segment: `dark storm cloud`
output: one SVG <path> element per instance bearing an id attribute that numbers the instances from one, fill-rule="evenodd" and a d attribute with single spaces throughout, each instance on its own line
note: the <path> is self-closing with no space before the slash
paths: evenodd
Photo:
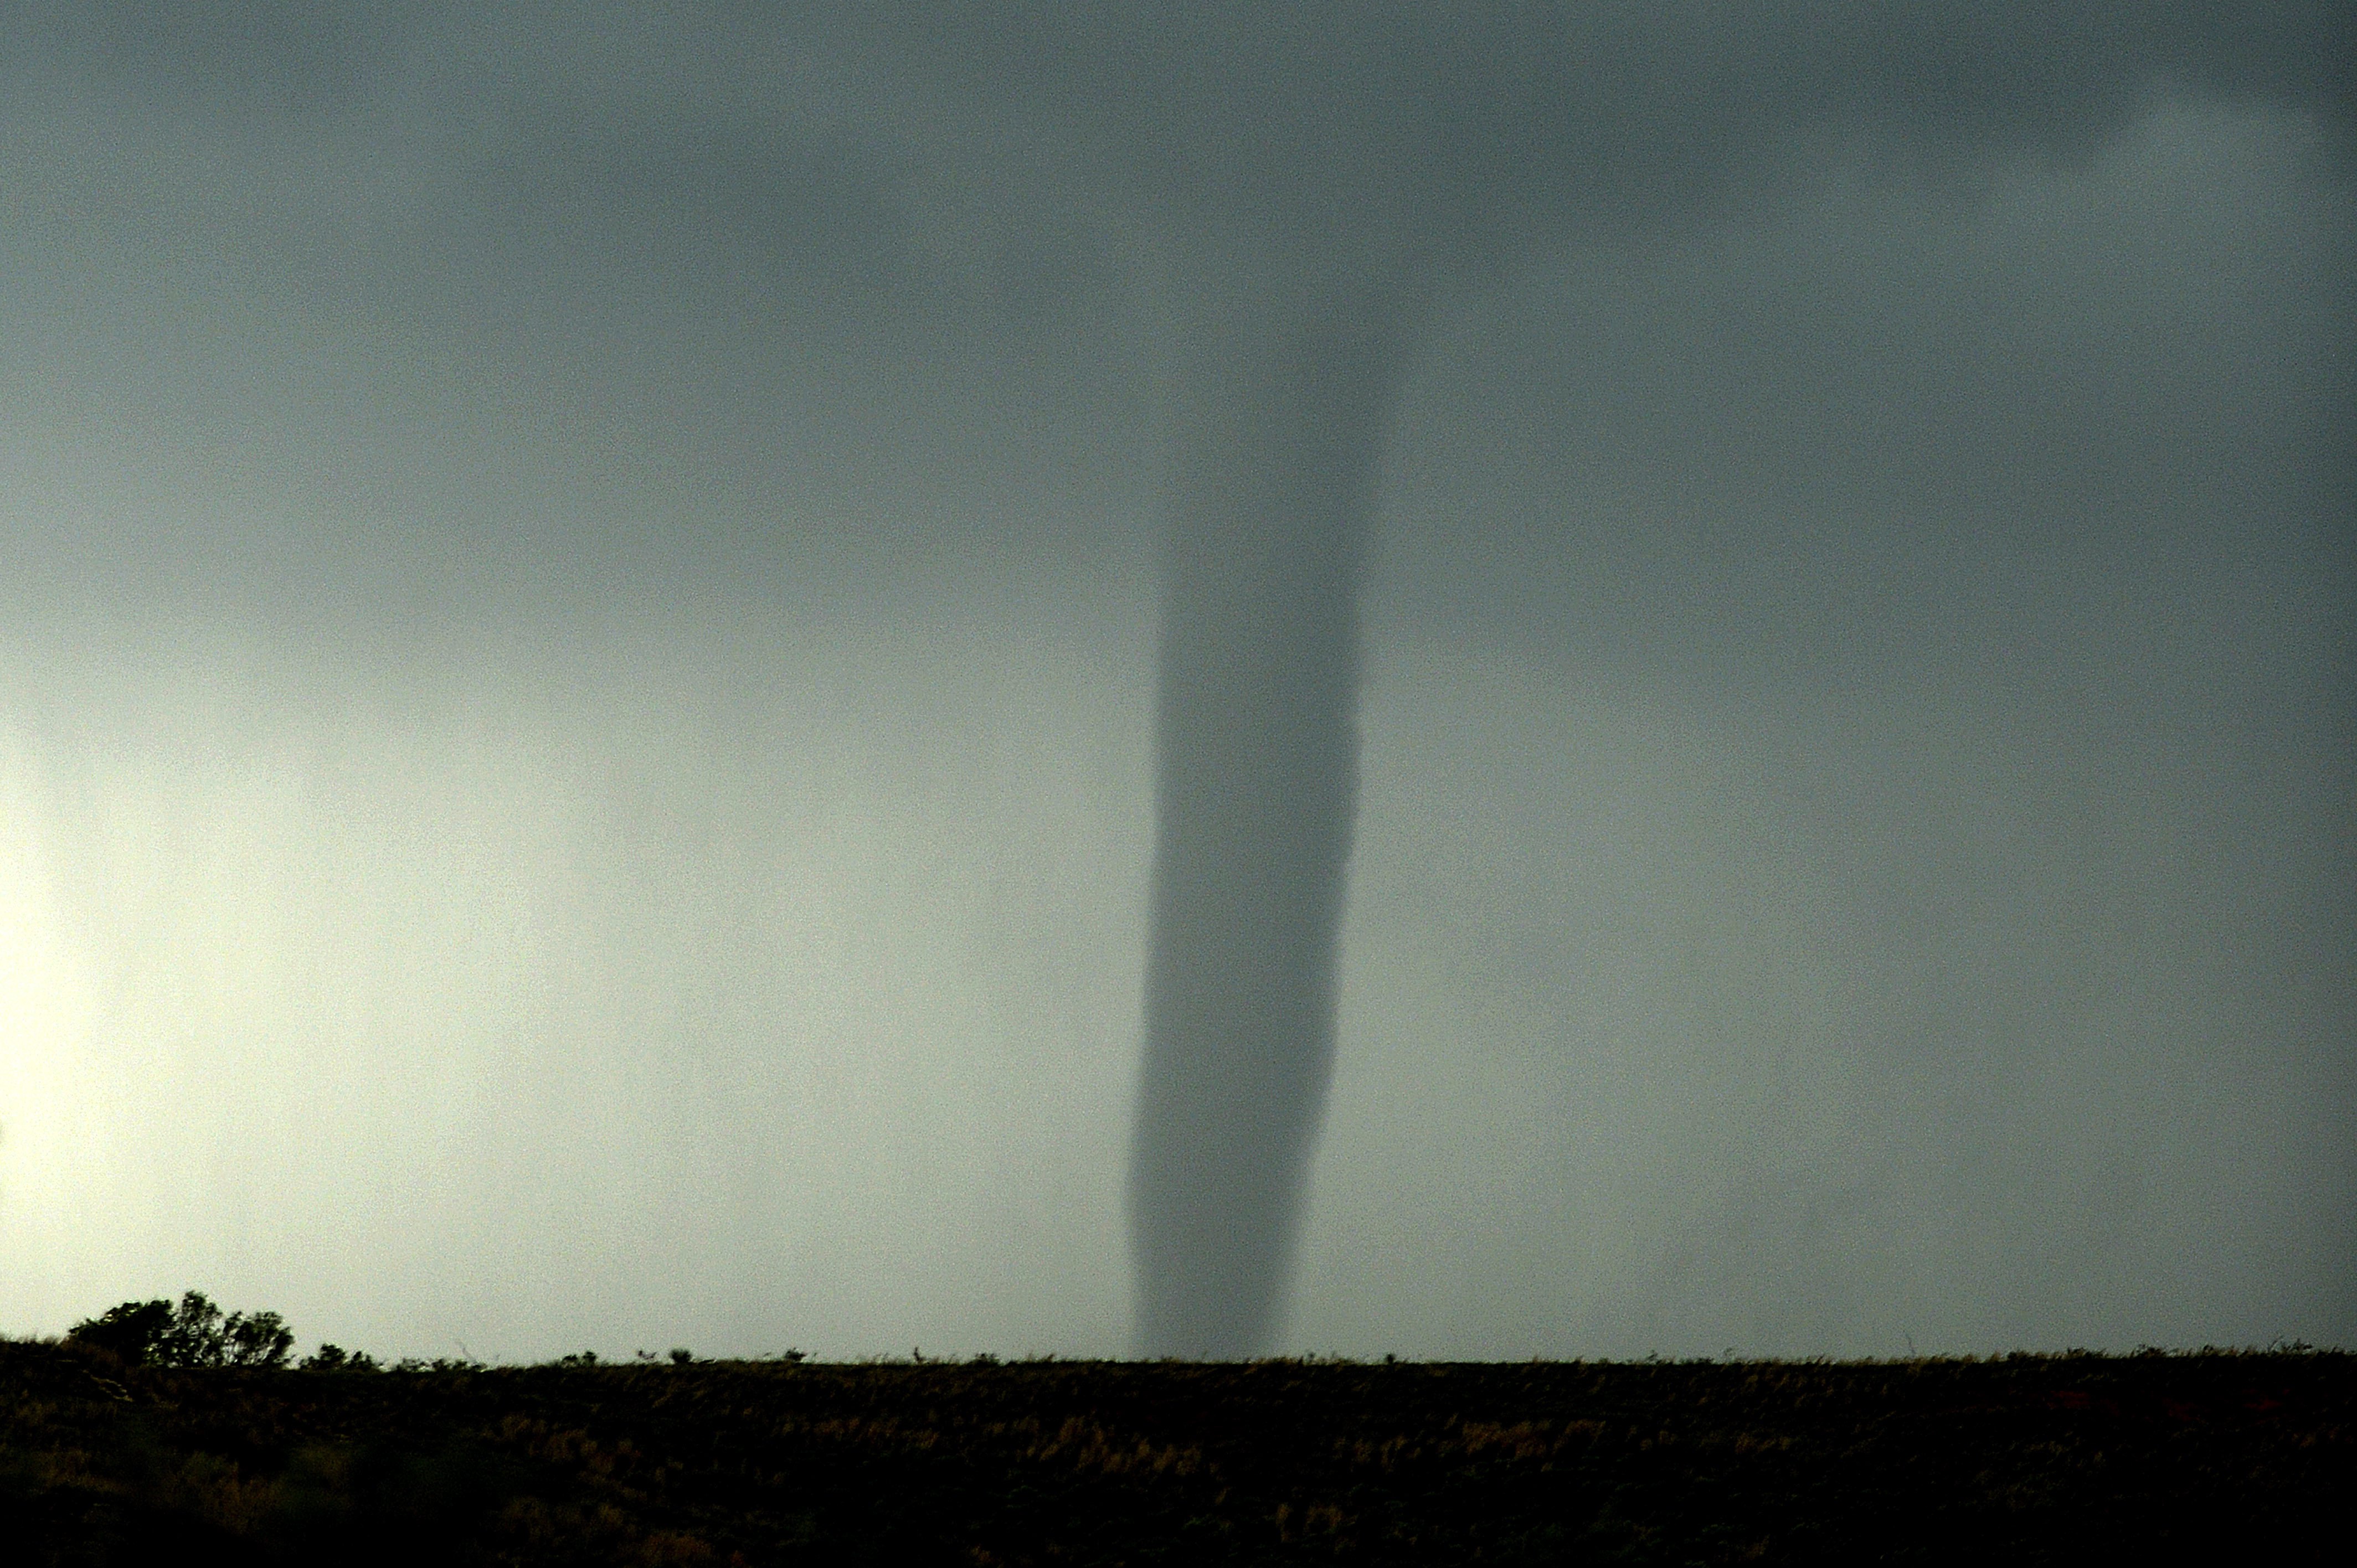
<path id="1" fill-rule="evenodd" d="M 2347 115 L 2352 23 L 2321 3 L 2203 7 L 2133 4 L 2083 5 L 1269 5 L 926 7 L 899 24 L 901 70 L 941 82 L 956 100 L 1060 135 L 1076 157 L 1103 166 L 1178 235 L 1235 240 L 1342 265 L 1482 264 L 1592 225 L 1643 221 L 1716 197 L 1792 145 L 1871 133 L 1975 160 L 2001 152 L 2082 152 L 2167 91 L 2270 101 Z"/>
<path id="2" fill-rule="evenodd" d="M 272 97 L 207 86 L 224 60 L 276 48 L 272 27 L 227 27 L 200 9 L 148 18 L 125 6 L 95 22 L 61 11 L 14 33 L 8 289 L 20 328 L 1 349 L 38 400 L 32 424 L 74 443 L 111 427 L 141 432 L 110 468 L 209 489 L 245 515 L 235 528 L 188 527 L 178 550 L 111 550 L 103 536 L 44 534 L 23 542 L 27 565 L 62 555 L 194 590 L 210 582 L 236 597 L 273 582 L 353 614 L 372 604 L 462 603 L 525 587 L 554 551 L 579 585 L 803 552 L 967 560 L 996 548 L 945 517 L 936 477 L 1000 469 L 1004 490 L 1057 482 L 1102 436 L 1104 375 L 1025 324 L 1095 286 L 1092 237 L 1069 224 L 969 224 L 956 198 L 877 117 L 870 82 L 775 41 L 737 46 L 623 12 L 551 29 L 522 15 L 417 10 L 268 69 L 303 90 Z M 1014 418 L 1036 434 L 1021 468 L 974 446 L 975 430 Z M 1049 509 L 1022 500 L 998 505 L 1012 534 L 1038 533 Z M 844 520 L 818 537 L 789 517 L 816 511 Z M 1006 413 L 966 392 L 987 380 Z M 301 27 L 343 35 L 298 6 Z"/>
<path id="3" fill-rule="evenodd" d="M 124 81 L 187 111 L 242 115 L 275 113 L 331 115 L 348 107 L 412 19 L 403 7 L 325 7 L 270 0 L 228 0 L 222 4 L 191 4 L 165 0 L 94 0 L 91 5 L 70 6 L 12 4 L 4 14 L 9 27 L 8 59 L 50 52 L 98 80 Z"/>
<path id="4" fill-rule="evenodd" d="M 447 229 L 414 236 L 525 281 L 597 263 L 662 291 L 768 276 L 797 294 L 850 287 L 869 317 L 946 304 L 970 321 L 998 295 L 1036 307 L 1086 282 L 1141 224 L 1191 277 L 1240 266 L 1268 288 L 1268 266 L 1487 275 L 1568 237 L 1737 199 L 1747 183 L 1782 181 L 1793 151 L 1878 135 L 1906 156 L 2080 154 L 2166 92 L 2290 104 L 2347 130 L 2352 23 L 2330 5 L 2001 6 L 1117 5 L 926 6 L 335 7 L 257 5 L 13 6 L 8 58 L 22 81 L 120 94 L 189 121 L 239 125 L 280 145 L 320 137 L 357 172 L 393 150 L 421 160 L 416 200 Z M 449 253 L 393 257 L 393 272 L 480 289 Z M 929 203 L 946 246 L 927 246 Z"/>
<path id="5" fill-rule="evenodd" d="M 2295 104 L 2345 123 L 2351 96 L 2351 20 L 2329 3 L 2182 5 L 1265 5 L 498 7 L 135 5 L 11 7 L 14 59 L 65 67 L 187 112 L 332 123 L 371 108 L 519 134 L 473 149 L 547 201 L 588 186 L 650 199 L 627 209 L 654 230 L 698 218 L 715 240 L 807 246 L 824 273 L 856 256 L 882 274 L 898 177 L 925 159 L 1006 181 L 996 191 L 1027 224 L 1054 232 L 1049 209 L 1081 186 L 1094 202 L 1133 208 L 1177 239 L 1232 240 L 1313 255 L 1347 245 L 1361 265 L 1480 262 L 1598 223 L 1644 220 L 1717 195 L 1792 145 L 1869 132 L 1964 153 L 2083 150 L 2165 91 Z"/>

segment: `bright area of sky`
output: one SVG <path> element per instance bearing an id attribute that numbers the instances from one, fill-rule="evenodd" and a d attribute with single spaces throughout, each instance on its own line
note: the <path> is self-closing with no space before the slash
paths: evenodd
<path id="1" fill-rule="evenodd" d="M 1131 1312 L 1122 1213 L 1152 819 L 1151 317 L 1114 233 L 1002 209 L 915 154 L 860 155 L 856 126 L 782 173 L 776 134 L 608 82 L 551 119 L 498 106 L 455 131 L 367 96 L 323 110 L 263 72 L 214 94 L 64 43 L 14 58 L 0 105 L 0 1332 L 49 1333 L 117 1301 L 194 1289 L 379 1354 L 533 1359 L 567 1351 L 1120 1353 Z M 1956 168 L 1823 146 L 1674 221 L 1568 237 L 1446 313 L 1415 364 L 1385 464 L 1337 1066 L 1286 1343 L 1340 1354 L 1511 1358 L 2357 1341 L 2357 907 L 2349 373 L 2357 197 L 2347 161 L 2297 112 L 2159 97 L 2102 145 Z"/>

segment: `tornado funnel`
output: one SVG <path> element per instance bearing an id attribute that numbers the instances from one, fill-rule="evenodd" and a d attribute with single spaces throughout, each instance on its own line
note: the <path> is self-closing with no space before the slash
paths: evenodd
<path id="1" fill-rule="evenodd" d="M 1375 471 L 1400 356 L 1400 313 L 1384 302 L 1355 298 L 1230 312 L 1182 333 L 1170 416 L 1157 724 L 1157 838 L 1152 884 L 1143 1062 L 1129 1192 L 1141 1354 L 1231 1359 L 1265 1351 L 1279 1324 L 1311 1153 L 1334 1060 L 1338 940 L 1357 796 L 1360 595 L 1368 553 Z"/>

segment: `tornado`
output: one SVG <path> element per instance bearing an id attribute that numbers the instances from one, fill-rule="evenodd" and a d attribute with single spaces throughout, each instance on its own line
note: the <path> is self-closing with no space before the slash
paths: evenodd
<path id="1" fill-rule="evenodd" d="M 1169 403 L 1156 734 L 1157 835 L 1151 887 L 1142 1069 L 1128 1192 L 1141 1355 L 1233 1360 L 1266 1351 L 1277 1325 L 1335 1052 L 1338 947 L 1357 799 L 1361 586 L 1367 569 L 1377 467 L 1400 365 L 1405 313 L 1391 296 L 1344 293 L 1228 312 L 1181 332 Z"/>
<path id="2" fill-rule="evenodd" d="M 1041 167 L 1042 210 L 1103 212 L 1183 315 L 1166 405 L 1168 459 L 1157 724 L 1157 811 L 1141 1062 L 1128 1186 L 1137 1349 L 1150 1356 L 1234 1358 L 1266 1350 L 1279 1321 L 1309 1162 L 1334 1059 L 1337 950 L 1356 800 L 1360 615 L 1377 457 L 1410 329 L 1432 301 L 1468 296 L 1566 243 L 1668 233 L 1695 216 L 1730 215 L 1823 156 L 1947 167 L 2083 154 L 2174 92 L 2329 107 L 2317 123 L 2346 134 L 2346 26 L 2313 0 L 2212 8 L 2087 0 L 2060 27 L 2045 7 L 1882 4 L 1824 7 L 1566 5 L 1558 0 L 1487 0 L 1447 5 L 1255 3 L 876 5 L 810 12 L 842 17 L 846 58 L 921 83 L 912 140 L 993 169 L 986 189 L 1028 189 L 983 148 L 1020 148 L 1006 166 Z"/>

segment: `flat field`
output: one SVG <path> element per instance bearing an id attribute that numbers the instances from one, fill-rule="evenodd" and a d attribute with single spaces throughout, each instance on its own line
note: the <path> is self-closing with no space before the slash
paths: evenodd
<path id="1" fill-rule="evenodd" d="M 1270 1361 L 1243 1364 L 717 1362 L 327 1371 L 130 1368 L 81 1346 L 0 1341 L 0 1558 L 28 1564 L 328 1563 L 1849 1563 L 2145 1561 L 2195 1552 L 2217 1562 L 2341 1562 L 2357 1519 L 2357 1358 L 2336 1352 L 2022 1356 L 1986 1360 L 1461 1364 Z"/>

